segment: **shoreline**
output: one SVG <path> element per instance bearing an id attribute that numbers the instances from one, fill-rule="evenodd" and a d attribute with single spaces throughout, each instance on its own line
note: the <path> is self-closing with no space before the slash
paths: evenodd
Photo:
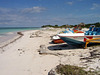
<path id="1" fill-rule="evenodd" d="M 91 59 L 86 59 L 86 58 L 90 58 L 91 54 L 92 51 L 100 49 L 98 48 L 100 47 L 96 47 L 89 49 L 75 48 L 72 46 L 67 45 L 66 43 L 62 44 L 55 44 L 51 43 L 51 39 L 50 36 L 52 36 L 56 34 L 57 33 L 63 29 L 52 29 L 50 30 L 34 30 L 23 32 L 24 36 L 23 36 L 19 39 L 8 45 L 3 48 L 4 52 L 1 52 L 0 57 L 0 74 L 3 75 L 48 75 L 48 72 L 52 69 L 56 67 L 57 65 L 62 64 L 66 64 L 78 66 L 85 67 L 89 66 L 88 69 L 91 68 L 97 69 L 96 68 L 96 67 L 100 67 L 99 61 L 100 62 L 99 58 L 93 59 L 90 60 L 92 61 L 90 62 L 87 61 Z M 41 46 L 46 50 L 42 51 L 45 53 L 43 54 L 39 54 L 39 51 Z M 60 47 L 63 50 L 59 50 Z M 37 36 L 36 34 L 37 32 Z"/>
<path id="2" fill-rule="evenodd" d="M 8 40 L 1 43 L 3 44 L 0 44 L 0 48 L 2 48 L 14 42 L 23 36 L 19 35 L 15 35 L 17 36 L 11 37 L 10 39 L 6 39 Z"/>
<path id="3" fill-rule="evenodd" d="M 4 34 L 8 36 L 1 36 L 0 39 L 3 39 L 1 40 L 0 41 L 1 45 L 0 43 L 0 48 L 2 48 L 14 42 L 22 37 L 22 35 L 18 34 L 17 33 L 17 32 L 21 32 L 22 33 L 30 31 L 35 31 L 33 30 L 26 30 L 22 31 L 12 32 L 5 33 L 7 34 Z"/>
<path id="4" fill-rule="evenodd" d="M 5 45 L 10 43 L 11 42 L 15 39 L 19 37 L 19 35 L 17 33 L 13 32 L 12 33 L 14 34 L 7 35 L 6 33 L 6 36 L 1 36 L 0 38 L 0 42 L 1 44 L 0 43 L 0 48 Z"/>

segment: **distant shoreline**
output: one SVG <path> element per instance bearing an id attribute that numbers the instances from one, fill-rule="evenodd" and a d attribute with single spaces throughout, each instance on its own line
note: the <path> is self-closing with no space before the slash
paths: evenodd
<path id="1" fill-rule="evenodd" d="M 1 38 L 0 43 L 0 48 L 2 48 L 15 41 L 22 36 L 17 34 L 16 35 L 8 36 L 6 36 L 0 37 Z M 2 40 L 2 41 L 1 42 L 1 40 Z"/>
<path id="2" fill-rule="evenodd" d="M 36 30 L 41 28 L 38 27 L 0 27 L 0 34 L 2 36 L 1 34 L 5 34 L 11 32 L 13 32 L 23 31 L 32 30 Z"/>
<path id="3" fill-rule="evenodd" d="M 0 48 L 2 48 L 11 43 L 22 37 L 22 35 L 17 34 L 17 32 L 21 32 L 22 33 L 30 31 L 35 31 L 33 30 L 24 30 L 22 31 L 10 32 L 6 33 L 5 36 L 0 36 Z M 38 30 L 40 29 L 36 29 L 34 30 Z"/>

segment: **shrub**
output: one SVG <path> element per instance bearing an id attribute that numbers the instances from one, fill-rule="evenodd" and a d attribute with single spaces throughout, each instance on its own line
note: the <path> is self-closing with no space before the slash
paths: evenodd
<path id="1" fill-rule="evenodd" d="M 82 69 L 84 68 L 75 66 L 67 65 L 59 65 L 56 67 L 56 71 L 58 74 L 65 75 L 95 75 L 90 71 L 86 71 Z"/>

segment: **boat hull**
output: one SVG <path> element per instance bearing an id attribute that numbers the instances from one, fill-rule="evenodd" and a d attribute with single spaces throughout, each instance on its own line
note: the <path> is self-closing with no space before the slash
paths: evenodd
<path id="1" fill-rule="evenodd" d="M 86 32 L 77 32 L 77 30 L 74 30 L 74 33 L 59 33 L 58 36 L 64 41 L 68 44 L 75 45 L 85 44 L 92 43 L 100 43 L 100 28 L 95 28 L 95 31 L 91 30 L 91 32 L 89 29 L 88 33 L 89 31 L 89 34 L 86 34 Z M 93 29 L 94 29 L 94 28 L 93 27 Z M 91 33 L 91 34 L 90 35 L 90 33 Z"/>
<path id="2" fill-rule="evenodd" d="M 61 39 L 52 40 L 54 41 L 52 42 L 56 44 L 60 43 L 64 43 L 65 42 Z"/>
<path id="3" fill-rule="evenodd" d="M 80 45 L 86 43 L 84 41 L 78 40 L 74 38 L 66 37 L 61 37 L 62 40 L 68 44 L 75 45 Z"/>
<path id="4" fill-rule="evenodd" d="M 88 36 L 85 35 L 83 36 L 59 36 L 62 40 L 68 44 L 75 45 L 81 45 L 86 43 L 86 40 L 90 39 L 99 38 L 100 38 L 100 35 L 90 35 L 92 36 L 86 35 Z M 100 40 L 96 40 L 96 41 L 100 41 Z"/>

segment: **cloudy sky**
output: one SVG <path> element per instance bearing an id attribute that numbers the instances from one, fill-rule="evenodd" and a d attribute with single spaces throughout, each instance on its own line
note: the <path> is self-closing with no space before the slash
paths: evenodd
<path id="1" fill-rule="evenodd" d="M 49 24 L 53 25 L 58 24 L 58 25 L 71 24 L 78 24 L 82 22 L 87 23 L 91 23 L 100 22 L 100 0 L 0 0 L 0 27 L 39 27 L 43 25 L 47 25 Z"/>

